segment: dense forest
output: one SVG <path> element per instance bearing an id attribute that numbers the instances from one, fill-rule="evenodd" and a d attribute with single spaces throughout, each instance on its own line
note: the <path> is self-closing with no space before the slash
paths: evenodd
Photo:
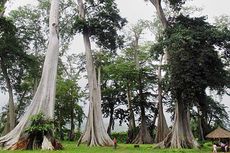
<path id="1" fill-rule="evenodd" d="M 61 143 L 63 140 L 74 141 L 79 145 L 84 143 L 90 146 L 114 146 L 114 130 L 115 126 L 128 126 L 127 131 L 123 133 L 124 141 L 121 143 L 140 144 L 156 144 L 155 148 L 199 148 L 206 139 L 206 135 L 218 127 L 229 129 L 230 125 L 229 114 L 226 106 L 214 97 L 230 96 L 230 16 L 225 15 L 217 17 L 213 23 L 209 22 L 206 16 L 194 16 L 199 9 L 194 6 L 187 7 L 187 0 L 143 0 L 143 3 L 148 3 L 152 5 L 153 19 L 149 20 L 141 19 L 130 27 L 126 18 L 121 15 L 116 0 L 37 0 L 37 5 L 25 5 L 6 13 L 8 0 L 0 0 L 0 83 L 1 91 L 8 96 L 7 103 L 0 111 L 0 146 L 4 149 L 14 150 L 21 149 L 41 149 L 56 150 L 64 148 Z M 83 41 L 84 46 L 72 47 L 77 41 Z M 168 125 L 165 113 L 169 113 L 172 125 Z M 152 36 L 151 41 L 141 39 L 147 34 Z M 105 118 L 109 125 L 105 124 Z"/>

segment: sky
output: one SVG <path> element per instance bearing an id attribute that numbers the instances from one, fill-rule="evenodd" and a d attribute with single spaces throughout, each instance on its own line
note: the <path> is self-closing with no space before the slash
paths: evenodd
<path id="1" fill-rule="evenodd" d="M 155 9 L 151 3 L 150 2 L 146 2 L 143 0 L 116 0 L 119 10 L 120 8 L 121 15 L 127 19 L 129 23 L 129 25 L 135 24 L 139 19 L 142 19 L 151 20 L 155 14 Z M 197 15 L 203 15 L 207 16 L 209 21 L 213 21 L 214 17 L 222 15 L 229 15 L 230 17 L 230 10 L 229 8 L 230 4 L 230 0 L 189 0 L 189 4 L 194 6 L 203 8 L 203 11 Z M 20 6 L 27 4 L 36 4 L 35 0 L 11 0 L 9 4 L 7 6 L 7 12 Z M 230 97 L 225 95 L 224 97 L 223 95 L 222 103 L 223 103 L 229 107 L 228 111 L 230 111 Z M 6 103 L 8 99 L 6 95 L 0 93 L 0 107 Z M 76 45 L 80 46 L 84 46 L 83 45 L 82 41 L 78 41 L 77 40 Z"/>

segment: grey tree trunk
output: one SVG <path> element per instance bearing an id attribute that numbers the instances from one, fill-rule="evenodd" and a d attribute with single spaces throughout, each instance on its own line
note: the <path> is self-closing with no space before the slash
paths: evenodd
<path id="1" fill-rule="evenodd" d="M 134 140 L 135 136 L 135 130 L 136 126 L 135 123 L 135 119 L 133 110 L 131 98 L 131 93 L 130 84 L 128 81 L 127 86 L 127 99 L 128 103 L 129 117 L 128 132 L 128 137 L 126 142 L 129 143 L 130 143 Z"/>
<path id="2" fill-rule="evenodd" d="M 159 143 L 159 142 L 163 141 L 166 136 L 167 136 L 169 132 L 169 128 L 168 128 L 166 120 L 164 115 L 163 108 L 162 100 L 163 98 L 162 93 L 163 95 L 162 91 L 163 93 L 162 86 L 162 79 L 161 70 L 163 58 L 163 56 L 162 54 L 160 61 L 160 63 L 158 67 L 158 121 L 156 135 L 155 142 Z"/>
<path id="3" fill-rule="evenodd" d="M 160 64 L 158 68 L 158 104 L 159 108 L 158 113 L 159 114 L 158 119 L 158 123 L 157 128 L 155 141 L 157 142 L 161 142 L 167 135 L 169 133 L 169 129 L 163 112 L 162 97 L 163 99 L 162 95 L 163 89 L 162 91 L 162 86 L 161 79 L 162 81 L 161 69 L 163 58 L 164 55 L 163 54 L 160 60 Z M 161 4 L 161 0 L 150 0 L 150 2 L 154 5 L 156 9 L 157 15 L 159 18 L 162 24 L 162 26 L 164 30 L 168 27 L 168 23 L 162 8 Z M 167 50 L 166 49 L 165 54 L 166 59 L 168 59 L 169 58 Z"/>
<path id="4" fill-rule="evenodd" d="M 1 58 L 1 67 L 4 78 L 6 82 L 6 86 L 8 91 L 9 98 L 8 103 L 8 111 L 7 120 L 8 124 L 5 126 L 7 127 L 4 132 L 8 133 L 9 132 L 15 127 L 16 122 L 15 109 L 13 97 L 13 90 L 12 88 L 10 79 L 8 75 L 7 69 L 5 65 L 4 58 Z M 9 123 L 9 127 L 8 125 Z"/>
<path id="5" fill-rule="evenodd" d="M 95 64 L 94 66 L 93 61 L 92 54 L 91 50 L 90 35 L 88 31 L 84 31 L 83 34 L 83 38 L 85 47 L 86 61 L 86 67 L 88 79 L 89 91 L 89 99 L 90 99 L 88 116 L 85 131 L 79 140 L 78 145 L 81 143 L 87 143 L 89 147 L 90 146 L 110 146 L 114 145 L 112 140 L 107 133 L 103 122 L 101 107 L 101 99 L 100 84 L 100 80 L 97 80 Z M 79 12 L 81 18 L 85 20 L 85 8 L 82 0 L 78 0 Z"/>
<path id="6" fill-rule="evenodd" d="M 144 104 L 146 103 L 143 97 L 143 90 L 142 81 L 141 76 L 142 78 L 142 73 L 139 62 L 139 58 L 138 43 L 140 36 L 141 33 L 143 29 L 139 31 L 139 33 L 134 31 L 135 35 L 134 48 L 134 57 L 136 65 L 137 70 L 139 70 L 138 84 L 139 88 L 139 93 L 141 116 L 141 123 L 139 131 L 137 135 L 133 141 L 132 143 L 144 144 L 148 144 L 153 143 L 153 140 L 151 136 L 146 123 L 145 108 L 146 105 Z"/>
<path id="7" fill-rule="evenodd" d="M 175 114 L 175 119 L 172 130 L 163 141 L 158 144 L 158 147 L 162 147 L 181 148 L 189 148 L 198 147 L 198 144 L 194 138 L 189 124 L 189 111 L 186 106 L 185 108 L 183 101 L 182 103 L 180 99 L 177 99 L 176 103 Z M 168 25 L 168 22 L 163 11 L 161 4 L 161 0 L 150 0 L 151 3 L 155 6 L 157 13 L 158 16 L 161 22 L 164 29 L 164 30 L 167 29 Z M 168 52 L 167 49 L 165 53 L 167 61 L 170 57 L 168 56 Z"/>
<path id="8" fill-rule="evenodd" d="M 33 98 L 31 103 L 27 109 L 27 110 L 20 120 L 18 124 L 11 132 L 4 136 L 0 138 L 0 143 L 3 147 L 5 149 L 19 149 L 17 143 L 23 140 L 28 138 L 28 133 L 25 133 L 25 129 L 31 124 L 30 120 L 30 116 L 33 115 L 40 113 L 40 112 L 44 114 L 46 118 L 53 119 L 54 111 L 55 94 L 56 86 L 56 79 L 58 59 L 59 50 L 58 29 L 59 7 L 59 0 L 52 0 L 51 3 L 49 26 L 50 31 L 48 48 L 45 59 L 43 67 L 42 77 L 36 92 Z"/>
<path id="9" fill-rule="evenodd" d="M 190 126 L 189 121 L 190 121 L 190 117 L 189 112 L 187 108 L 184 104 L 184 103 L 179 100 L 178 101 L 176 104 L 175 113 L 175 118 L 172 130 L 163 141 L 158 144 L 157 147 L 164 148 L 198 148 L 199 146 L 199 145 L 193 136 Z"/>
<path id="10" fill-rule="evenodd" d="M 143 97 L 143 90 L 141 76 L 142 76 L 141 71 L 140 69 L 139 76 L 139 84 L 138 82 L 139 86 L 140 105 L 141 113 L 141 122 L 139 131 L 137 135 L 133 141 L 132 143 L 141 144 L 149 144 L 153 143 L 153 140 L 150 134 L 149 130 L 147 126 L 146 120 L 145 109 L 146 104 L 144 103 L 146 103 Z"/>
<path id="11" fill-rule="evenodd" d="M 109 124 L 107 130 L 108 135 L 112 136 L 111 135 L 111 133 L 114 123 L 114 118 L 113 117 L 114 109 L 112 106 L 110 109 L 110 115 Z"/>
<path id="12" fill-rule="evenodd" d="M 128 127 L 130 130 L 135 128 L 136 127 L 135 122 L 134 114 L 132 105 L 131 96 L 130 84 L 128 82 L 127 89 L 127 99 L 128 103 L 129 115 L 129 127 Z"/>
<path id="13" fill-rule="evenodd" d="M 162 24 L 164 30 L 165 29 L 168 27 L 168 22 L 163 11 L 161 4 L 161 0 L 150 0 L 150 1 L 155 7 L 157 12 L 157 16 L 158 16 Z"/>

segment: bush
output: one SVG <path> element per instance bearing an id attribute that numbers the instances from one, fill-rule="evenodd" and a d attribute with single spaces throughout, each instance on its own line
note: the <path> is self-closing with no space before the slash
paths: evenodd
<path id="1" fill-rule="evenodd" d="M 113 139 L 116 138 L 118 143 L 126 143 L 127 136 L 128 136 L 127 132 L 114 132 L 111 134 L 111 138 Z"/>
<path id="2" fill-rule="evenodd" d="M 53 127 L 53 121 L 48 119 L 45 119 L 45 115 L 41 113 L 34 115 L 33 115 L 30 119 L 32 123 L 31 123 L 30 127 L 26 128 L 25 132 L 28 132 L 30 134 L 35 134 L 35 135 L 39 133 L 41 133 L 43 135 L 49 133 L 49 134 L 52 133 Z"/>
<path id="3" fill-rule="evenodd" d="M 78 141 L 81 136 L 82 133 L 78 131 L 79 132 L 75 132 L 75 140 L 77 140 Z"/>

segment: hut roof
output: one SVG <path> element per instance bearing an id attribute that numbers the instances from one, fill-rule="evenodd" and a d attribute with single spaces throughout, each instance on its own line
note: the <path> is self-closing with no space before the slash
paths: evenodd
<path id="1" fill-rule="evenodd" d="M 212 139 L 219 138 L 230 138 L 230 132 L 220 127 L 218 127 L 218 128 L 211 132 L 205 137 L 208 138 L 214 138 Z"/>

